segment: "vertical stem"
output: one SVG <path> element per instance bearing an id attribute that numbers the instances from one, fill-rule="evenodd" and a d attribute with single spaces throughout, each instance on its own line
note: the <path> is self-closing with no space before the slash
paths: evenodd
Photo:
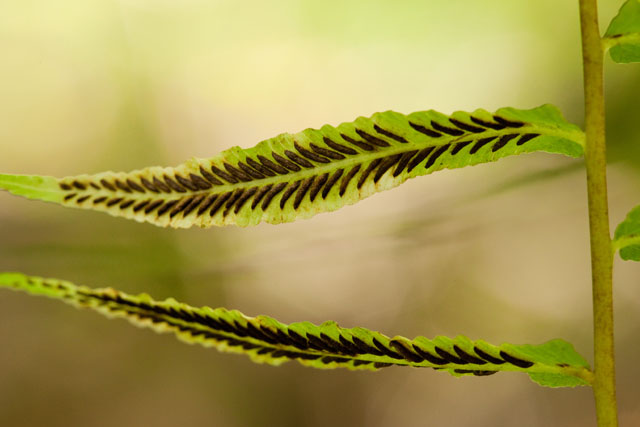
<path id="1" fill-rule="evenodd" d="M 618 426 L 615 384 L 615 371 L 613 321 L 612 275 L 612 263 L 613 259 L 609 226 L 606 177 L 606 158 L 603 71 L 603 50 L 599 30 L 596 0 L 579 0 L 582 37 L 582 47 L 584 74 L 585 119 L 586 137 L 585 160 L 586 164 L 590 231 L 593 295 L 595 380 L 593 384 L 598 426 Z"/>

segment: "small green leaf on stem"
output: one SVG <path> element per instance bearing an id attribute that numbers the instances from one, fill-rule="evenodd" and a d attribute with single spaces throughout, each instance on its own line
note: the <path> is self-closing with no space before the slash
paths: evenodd
<path id="1" fill-rule="evenodd" d="M 616 63 L 625 63 L 640 62 L 640 0 L 627 0 L 621 8 L 617 16 L 611 22 L 607 30 L 603 39 L 604 46 L 609 49 L 611 57 Z"/>
<path id="2" fill-rule="evenodd" d="M 621 259 L 628 260 L 640 261 L 640 206 L 637 206 L 630 211 L 625 220 L 618 225 L 615 232 L 613 242 L 613 247 L 614 251 L 620 251 Z"/>

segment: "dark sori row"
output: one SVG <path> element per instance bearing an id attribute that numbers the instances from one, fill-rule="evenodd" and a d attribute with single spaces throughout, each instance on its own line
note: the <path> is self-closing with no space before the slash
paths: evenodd
<path id="1" fill-rule="evenodd" d="M 338 143 L 325 136 L 326 149 L 310 142 L 308 150 L 294 142 L 295 152 L 285 149 L 284 156 L 271 152 L 272 160 L 259 154 L 257 160 L 250 157 L 234 166 L 225 162 L 223 170 L 214 165 L 210 166 L 211 173 L 201 165 L 198 174 L 190 173 L 188 178 L 175 173 L 173 178 L 168 176 L 154 177 L 151 181 L 142 176 L 111 180 L 101 179 L 99 183 L 74 180 L 70 182 L 60 182 L 60 187 L 69 193 L 63 199 L 68 202 L 75 201 L 79 206 L 93 197 L 90 188 L 120 193 L 114 197 L 100 196 L 92 200 L 93 205 L 116 206 L 122 210 L 132 207 L 134 214 L 143 210 L 146 215 L 156 212 L 158 218 L 168 213 L 171 219 L 182 212 L 184 218 L 197 208 L 197 217 L 207 212 L 211 217 L 221 210 L 224 217 L 232 211 L 236 214 L 252 198 L 251 209 L 260 206 L 263 211 L 267 209 L 275 197 L 281 193 L 280 208 L 284 208 L 293 195 L 293 208 L 297 210 L 307 193 L 312 203 L 320 193 L 324 200 L 334 186 L 339 185 L 339 196 L 344 195 L 350 182 L 360 173 L 357 184 L 359 190 L 371 175 L 376 184 L 385 173 L 395 166 L 393 173 L 394 178 L 404 171 L 410 172 L 424 161 L 424 170 L 432 167 L 438 158 L 450 149 L 450 154 L 454 155 L 467 146 L 473 144 L 468 153 L 474 154 L 485 145 L 492 143 L 492 152 L 498 151 L 510 141 L 520 137 L 515 144 L 522 145 L 540 135 L 535 133 L 513 133 L 477 139 L 472 138 L 455 143 L 427 147 L 421 150 L 413 150 L 375 159 L 365 168 L 359 163 L 348 170 L 341 168 L 330 174 L 326 173 L 295 181 L 264 185 L 213 194 L 206 191 L 217 185 L 244 183 L 299 171 L 303 168 L 314 168 L 312 161 L 318 163 L 328 163 L 358 154 L 349 144 L 370 151 L 391 146 L 388 142 L 359 129 L 355 131 L 363 138 L 359 141 L 341 133 L 344 143 Z M 454 119 L 448 120 L 458 128 L 447 127 L 432 121 L 430 128 L 410 122 L 412 128 L 431 137 L 437 138 L 444 135 L 461 136 L 466 132 L 479 133 L 491 129 L 498 130 L 510 127 L 518 128 L 525 125 L 520 122 L 513 122 L 496 116 L 493 123 L 470 117 L 476 125 L 467 124 Z M 177 193 L 176 198 L 171 200 L 150 198 L 143 200 L 128 198 L 124 193 Z M 381 135 L 403 143 L 407 142 L 404 138 L 374 125 L 375 130 Z M 184 194 L 191 191 L 197 194 Z"/>
<path id="2" fill-rule="evenodd" d="M 428 362 L 441 366 L 449 364 L 463 365 L 472 364 L 479 365 L 508 363 L 521 368 L 532 367 L 534 363 L 514 356 L 504 351 L 500 351 L 498 356 L 490 355 L 476 346 L 473 350 L 475 355 L 465 351 L 456 345 L 452 346 L 455 354 L 436 346 L 433 354 L 414 343 L 409 344 L 396 339 L 390 341 L 390 348 L 384 345 L 374 337 L 371 345 L 353 335 L 350 340 L 340 334 L 338 341 L 321 332 L 318 337 L 307 332 L 304 336 L 291 329 L 283 330 L 247 321 L 246 325 L 193 311 L 161 303 L 148 303 L 131 300 L 117 292 L 103 293 L 91 293 L 80 289 L 75 291 L 75 295 L 70 294 L 65 298 L 84 304 L 97 304 L 112 311 L 123 311 L 142 320 L 146 319 L 156 324 L 166 324 L 193 337 L 201 337 L 248 350 L 258 349 L 257 354 L 266 355 L 275 358 L 285 357 L 289 359 L 318 360 L 326 364 L 334 362 L 347 364 L 352 361 L 354 366 L 372 364 L 377 368 L 390 366 L 394 364 L 358 359 L 358 355 L 386 356 L 393 359 L 415 363 Z M 42 281 L 40 285 L 64 292 L 72 292 L 59 282 Z M 455 369 L 459 373 L 467 373 L 480 376 L 494 374 L 495 370 L 475 370 Z M 282 346 L 295 347 L 297 351 L 282 349 Z M 246 340 L 247 336 L 262 343 L 259 344 Z M 225 334 L 236 335 L 232 337 Z"/>

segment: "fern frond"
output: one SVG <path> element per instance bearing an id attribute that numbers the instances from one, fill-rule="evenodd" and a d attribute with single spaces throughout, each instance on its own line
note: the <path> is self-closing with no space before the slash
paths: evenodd
<path id="1" fill-rule="evenodd" d="M 237 311 L 220 308 L 212 309 L 208 307 L 196 308 L 171 299 L 156 302 L 147 294 L 133 296 L 111 289 L 92 289 L 60 280 L 26 276 L 18 273 L 0 273 L 0 285 L 36 295 L 51 297 L 81 308 L 90 308 L 108 317 L 124 318 L 136 326 L 149 328 L 162 333 L 171 332 L 184 342 L 216 348 L 221 351 L 246 354 L 255 362 L 277 365 L 294 359 L 304 365 L 324 369 L 343 367 L 354 370 L 359 369 L 375 370 L 390 366 L 428 367 L 448 372 L 455 376 L 471 375 L 484 376 L 501 371 L 526 372 L 536 383 L 552 387 L 589 385 L 592 377 L 587 362 L 565 341 L 555 340 L 539 345 L 523 345 L 503 344 L 497 347 L 481 340 L 473 341 L 461 335 L 455 338 L 437 337 L 431 340 L 420 336 L 412 340 L 401 336 L 389 337 L 380 333 L 362 328 L 342 328 L 334 322 L 326 322 L 320 325 L 304 322 L 286 325 L 266 316 L 248 317 Z"/>
<path id="2" fill-rule="evenodd" d="M 319 130 L 308 129 L 296 134 L 282 134 L 248 149 L 234 147 L 210 159 L 193 159 L 174 168 L 152 167 L 127 173 L 108 172 L 62 178 L 21 175 L 0 175 L 0 188 L 25 197 L 58 203 L 70 207 L 102 211 L 113 215 L 164 226 L 181 227 L 236 224 L 241 226 L 254 225 L 264 221 L 275 224 L 309 217 L 354 203 L 377 192 L 397 186 L 408 179 L 446 168 L 450 169 L 498 160 L 503 157 L 522 153 L 541 151 L 577 157 L 582 155 L 584 135 L 577 127 L 566 122 L 555 107 L 548 105 L 530 110 L 502 109 L 493 114 L 479 109 L 471 113 L 457 112 L 448 117 L 432 110 L 405 115 L 389 111 L 334 127 L 326 125 Z"/>

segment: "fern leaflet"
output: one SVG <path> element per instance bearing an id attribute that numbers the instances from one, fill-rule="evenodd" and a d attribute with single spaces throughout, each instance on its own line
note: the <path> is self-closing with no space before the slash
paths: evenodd
<path id="1" fill-rule="evenodd" d="M 494 114 L 480 109 L 471 113 L 457 112 L 448 117 L 432 110 L 405 115 L 389 111 L 334 127 L 326 125 L 319 130 L 308 129 L 296 134 L 282 134 L 248 149 L 234 147 L 210 159 L 193 159 L 174 168 L 152 167 L 127 173 L 108 172 L 57 179 L 45 176 L 0 174 L 0 188 L 25 197 L 58 203 L 66 206 L 101 211 L 114 215 L 162 226 L 185 227 L 236 224 L 241 226 L 254 225 L 262 221 L 275 224 L 310 217 L 318 213 L 332 211 L 356 202 L 377 192 L 397 186 L 408 179 L 446 168 L 450 169 L 494 161 L 506 156 L 539 151 L 578 157 L 583 153 L 584 135 L 577 127 L 566 122 L 555 107 L 548 105 L 529 110 L 501 109 Z"/>
<path id="2" fill-rule="evenodd" d="M 212 309 L 208 307 L 196 308 L 170 299 L 156 302 L 147 294 L 132 296 L 110 288 L 92 289 L 61 280 L 32 277 L 17 273 L 0 273 L 0 286 L 57 299 L 80 308 L 89 308 L 111 318 L 124 318 L 136 326 L 150 328 L 158 332 L 171 332 L 184 342 L 216 348 L 221 351 L 246 354 L 255 362 L 277 365 L 294 359 L 304 365 L 324 369 L 343 367 L 354 370 L 360 369 L 375 370 L 393 365 L 400 366 L 427 367 L 448 372 L 455 376 L 473 375 L 484 376 L 501 371 L 515 371 L 527 373 L 533 381 L 545 386 L 555 387 L 589 385 L 592 375 L 587 363 L 566 341 L 554 340 L 540 345 L 523 345 L 503 344 L 497 347 L 481 340 L 473 341 L 461 335 L 455 338 L 437 337 L 431 340 L 420 336 L 412 340 L 399 336 L 390 338 L 380 333 L 361 328 L 342 328 L 334 322 L 326 322 L 318 326 L 308 322 L 303 322 L 286 325 L 266 316 L 248 317 L 237 311 L 220 308 Z"/>
<path id="3" fill-rule="evenodd" d="M 640 205 L 631 210 L 624 221 L 618 225 L 615 232 L 613 241 L 612 243 L 614 251 L 620 251 L 620 256 L 625 260 L 631 260 L 640 261 Z"/>
<path id="4" fill-rule="evenodd" d="M 618 63 L 625 63 L 640 62 L 640 0 L 627 0 L 620 9 L 618 14 L 611 22 L 603 38 L 604 48 L 608 48 L 612 59 Z"/>

